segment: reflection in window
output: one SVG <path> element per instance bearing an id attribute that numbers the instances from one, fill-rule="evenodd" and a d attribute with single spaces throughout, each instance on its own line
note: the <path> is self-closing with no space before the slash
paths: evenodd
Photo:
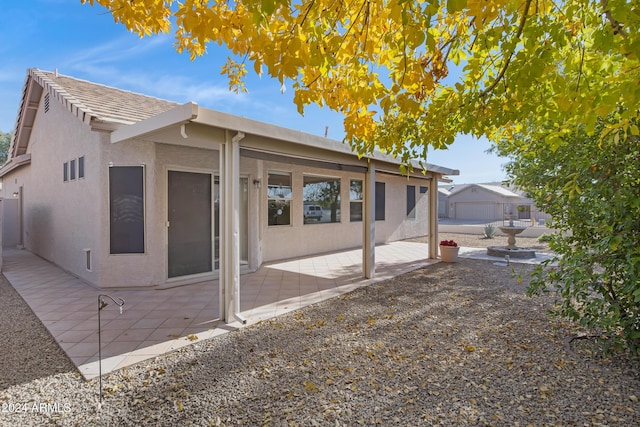
<path id="1" fill-rule="evenodd" d="M 350 222 L 362 222 L 363 202 L 363 180 L 350 180 Z"/>
<path id="2" fill-rule="evenodd" d="M 309 176 L 304 176 L 303 180 L 304 224 L 315 223 L 335 223 L 340 222 L 340 179 L 336 178 Z"/>
<path id="3" fill-rule="evenodd" d="M 270 171 L 268 175 L 267 193 L 268 201 L 268 226 L 283 225 L 290 225 L 290 211 L 292 195 L 291 174 L 279 172 Z"/>

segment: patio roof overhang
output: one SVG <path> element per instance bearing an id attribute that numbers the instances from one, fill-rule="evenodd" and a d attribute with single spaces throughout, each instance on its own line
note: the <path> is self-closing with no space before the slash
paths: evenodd
<path id="1" fill-rule="evenodd" d="M 398 174 L 400 162 L 391 156 L 378 152 L 359 158 L 346 143 L 238 116 L 199 107 L 196 103 L 191 102 L 176 107 L 166 112 L 131 125 L 120 127 L 111 133 L 111 143 L 117 143 L 132 139 L 144 139 L 169 144 L 218 150 L 225 141 L 225 131 L 245 134 L 241 144 L 243 151 L 248 157 L 255 157 L 257 153 L 272 154 L 280 156 L 285 155 L 291 158 L 312 160 L 338 164 L 348 167 L 364 167 L 372 160 L 376 161 L 378 171 Z M 426 163 L 424 165 L 428 178 L 436 174 L 439 180 L 448 175 L 460 175 L 458 170 Z M 419 163 L 414 162 L 415 177 L 425 176 Z"/>

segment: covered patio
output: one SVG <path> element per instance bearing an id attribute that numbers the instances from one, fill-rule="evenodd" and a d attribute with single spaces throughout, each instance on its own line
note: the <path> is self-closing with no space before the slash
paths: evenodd
<path id="1" fill-rule="evenodd" d="M 123 314 L 113 302 L 101 310 L 102 374 L 107 373 L 194 343 L 243 327 L 239 321 L 227 324 L 221 318 L 219 284 L 217 280 L 166 289 L 114 290 L 106 292 L 111 296 L 125 299 Z M 255 272 L 240 276 L 240 316 L 250 325 L 351 291 L 437 262 L 437 259 L 425 259 L 426 244 L 401 241 L 376 246 L 376 278 L 367 279 L 362 276 L 362 248 L 264 264 Z M 37 315 L 85 378 L 89 379 L 98 376 L 98 296 L 105 293 L 89 285 L 28 251 L 14 249 L 4 250 L 3 274 Z"/>

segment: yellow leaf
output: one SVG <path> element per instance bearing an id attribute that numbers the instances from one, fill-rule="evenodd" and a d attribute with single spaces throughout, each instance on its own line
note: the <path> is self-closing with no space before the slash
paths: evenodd
<path id="1" fill-rule="evenodd" d="M 476 347 L 472 345 L 467 345 L 465 348 L 466 351 L 469 352 L 474 352 L 476 351 Z"/>
<path id="2" fill-rule="evenodd" d="M 310 381 L 305 381 L 304 384 L 305 390 L 308 392 L 314 392 L 314 393 L 318 391 L 318 387 L 317 386 L 314 382 Z"/>

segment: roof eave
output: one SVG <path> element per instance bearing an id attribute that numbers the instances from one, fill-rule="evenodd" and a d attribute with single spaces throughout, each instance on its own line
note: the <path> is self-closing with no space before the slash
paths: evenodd
<path id="1" fill-rule="evenodd" d="M 27 153 L 13 158 L 3 165 L 0 169 L 0 178 L 3 177 L 12 171 L 17 169 L 28 164 L 30 164 L 31 160 L 31 153 Z"/>
<path id="2" fill-rule="evenodd" d="M 116 143 L 132 139 L 138 138 L 150 133 L 174 126 L 188 123 L 197 119 L 199 114 L 199 108 L 196 103 L 190 102 L 178 106 L 165 112 L 133 124 L 121 127 L 111 133 L 111 143 Z"/>

